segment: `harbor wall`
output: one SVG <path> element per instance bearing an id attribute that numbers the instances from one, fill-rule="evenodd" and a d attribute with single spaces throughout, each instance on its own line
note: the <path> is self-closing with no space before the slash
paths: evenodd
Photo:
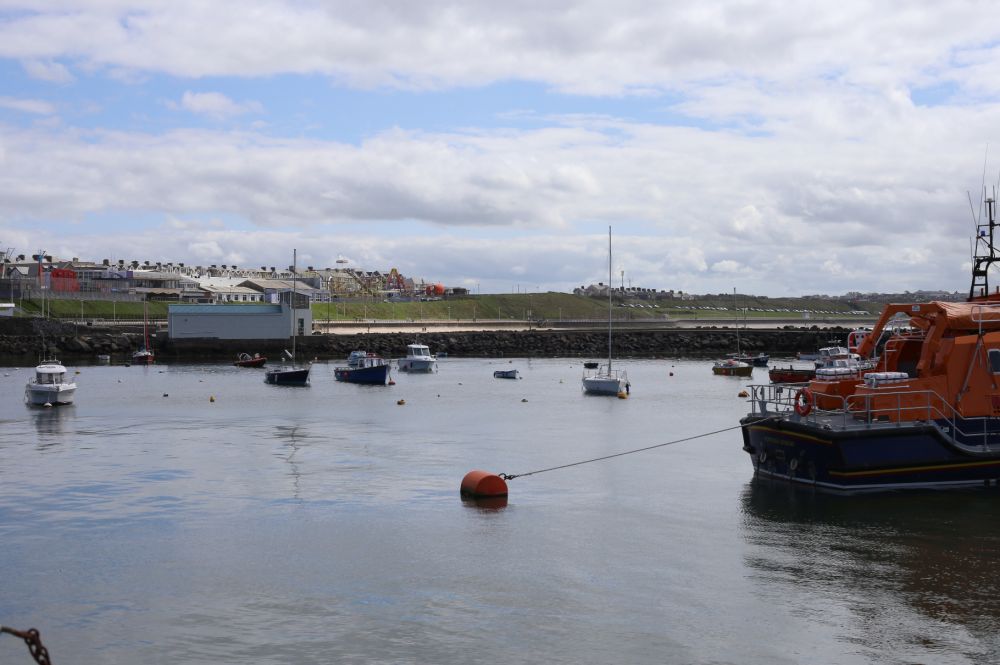
<path id="1" fill-rule="evenodd" d="M 417 340 L 428 345 L 433 353 L 467 357 L 560 357 L 601 358 L 607 356 L 607 333 L 598 331 L 532 330 L 528 331 L 495 331 L 403 333 L 359 333 L 355 335 L 315 335 L 297 338 L 296 345 L 299 358 L 340 361 L 353 349 L 362 349 L 392 358 L 405 355 L 406 345 Z M 52 356 L 68 362 L 93 358 L 100 353 L 124 359 L 135 349 L 142 346 L 141 326 L 135 331 L 103 330 L 45 320 L 10 319 L 0 322 L 0 364 L 35 362 L 40 355 Z M 614 356 L 639 358 L 720 356 L 736 351 L 736 329 L 705 327 L 684 329 L 630 330 L 614 334 Z M 168 339 L 162 331 L 153 338 L 157 361 L 231 361 L 239 352 L 258 353 L 275 358 L 291 346 L 291 340 Z M 789 357 L 800 351 L 812 352 L 820 347 L 846 343 L 847 328 L 795 328 L 787 326 L 781 330 L 741 329 L 739 333 L 742 352 L 756 354 L 762 352 L 778 357 Z"/>

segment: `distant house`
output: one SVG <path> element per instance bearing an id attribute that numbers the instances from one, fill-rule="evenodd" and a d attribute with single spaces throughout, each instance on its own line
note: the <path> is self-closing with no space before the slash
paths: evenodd
<path id="1" fill-rule="evenodd" d="M 295 292 L 297 299 L 303 299 L 307 302 L 321 301 L 325 300 L 325 292 L 308 284 L 303 281 L 287 279 L 270 279 L 254 278 L 241 281 L 237 286 L 248 288 L 263 294 L 263 301 L 269 303 L 278 303 L 282 294 Z"/>
<path id="2" fill-rule="evenodd" d="M 265 298 L 264 293 L 248 287 L 233 285 L 222 285 L 204 284 L 200 286 L 200 290 L 203 296 L 203 302 L 215 304 L 242 303 L 263 303 Z"/>

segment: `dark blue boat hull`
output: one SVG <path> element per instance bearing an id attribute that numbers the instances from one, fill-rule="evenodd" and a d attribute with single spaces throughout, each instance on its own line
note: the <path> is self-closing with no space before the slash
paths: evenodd
<path id="1" fill-rule="evenodd" d="M 265 374 L 265 383 L 276 385 L 289 385 L 304 386 L 308 384 L 309 374 L 310 368 L 302 369 L 276 369 L 268 370 Z"/>
<path id="2" fill-rule="evenodd" d="M 838 490 L 867 490 L 976 484 L 1000 479 L 1000 454 L 972 454 L 955 446 L 933 425 L 917 424 L 888 428 L 843 431 L 822 429 L 786 420 L 747 417 L 742 420 L 743 448 L 750 456 L 756 472 L 761 475 Z"/>
<path id="3" fill-rule="evenodd" d="M 376 385 L 386 385 L 388 381 L 390 366 L 389 364 L 379 366 L 358 368 L 342 367 L 335 368 L 335 378 L 339 381 L 361 384 Z"/>

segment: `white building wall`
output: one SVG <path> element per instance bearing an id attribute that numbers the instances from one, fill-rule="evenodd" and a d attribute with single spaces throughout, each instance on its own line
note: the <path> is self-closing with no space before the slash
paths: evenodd
<path id="1" fill-rule="evenodd" d="M 293 329 L 292 311 L 287 307 L 281 305 L 267 306 L 243 305 L 206 305 L 198 306 L 183 305 L 168 307 L 168 335 L 172 339 L 210 338 L 215 339 L 287 339 L 291 337 Z M 298 309 L 296 314 L 301 323 L 302 334 L 309 335 L 312 331 L 312 319 L 310 309 Z"/>

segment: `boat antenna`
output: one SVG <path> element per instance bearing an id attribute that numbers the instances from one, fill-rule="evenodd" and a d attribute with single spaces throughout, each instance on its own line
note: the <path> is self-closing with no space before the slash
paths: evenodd
<path id="1" fill-rule="evenodd" d="M 985 195 L 986 191 L 985 182 L 987 166 L 988 156 L 988 145 L 987 143 L 984 153 L 984 162 L 982 180 L 981 188 L 982 196 L 980 206 L 980 210 L 982 211 L 983 204 L 986 197 Z"/>
<path id="2" fill-rule="evenodd" d="M 973 226 L 975 227 L 978 226 L 979 220 L 979 216 L 972 201 L 971 196 L 971 192 L 967 190 L 967 194 L 970 206 L 970 210 L 972 217 Z"/>

